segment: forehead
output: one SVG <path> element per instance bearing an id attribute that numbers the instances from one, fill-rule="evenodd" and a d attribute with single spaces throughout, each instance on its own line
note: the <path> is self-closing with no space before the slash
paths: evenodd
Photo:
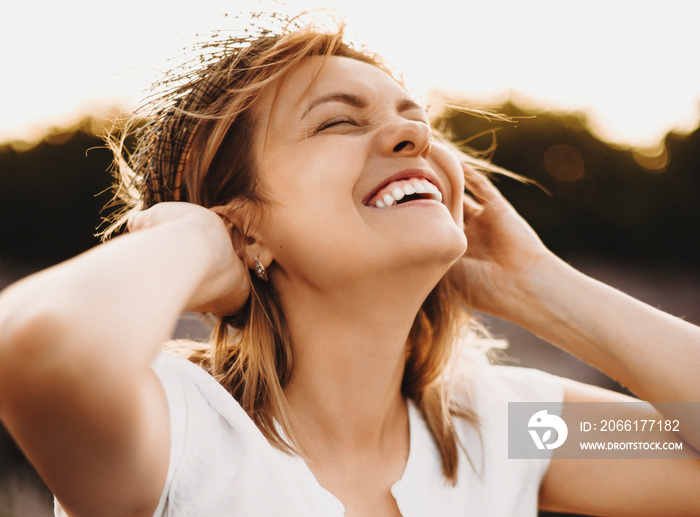
<path id="1" fill-rule="evenodd" d="M 319 57 L 307 57 L 285 77 L 275 90 L 263 96 L 260 103 L 260 116 L 273 110 L 281 115 L 287 115 L 293 112 L 305 112 L 315 97 L 337 93 L 350 93 L 362 96 L 370 103 L 396 100 L 410 97 L 406 91 L 391 75 L 375 66 L 350 58 L 338 56 Z"/>

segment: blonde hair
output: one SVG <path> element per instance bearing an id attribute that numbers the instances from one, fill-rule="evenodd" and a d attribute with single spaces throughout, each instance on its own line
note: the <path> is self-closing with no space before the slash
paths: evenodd
<path id="1" fill-rule="evenodd" d="M 117 195 L 126 206 L 104 234 L 108 235 L 126 221 L 130 210 L 140 210 L 162 201 L 182 200 L 208 207 L 228 205 L 235 201 L 252 202 L 264 209 L 265 197 L 257 181 L 257 170 L 249 149 L 256 124 L 253 110 L 262 94 L 282 79 L 302 60 L 310 56 L 344 56 L 370 64 L 390 73 L 388 68 L 377 56 L 345 43 L 342 24 L 330 32 L 292 18 L 278 30 L 263 29 L 229 37 L 215 44 L 209 42 L 204 48 L 210 52 L 201 63 L 170 78 L 166 94 L 156 99 L 149 123 L 139 131 L 137 151 L 130 157 L 124 151 L 125 137 L 112 142 L 118 179 Z M 213 330 L 213 345 L 188 345 L 185 351 L 189 358 L 203 367 L 232 394 L 272 444 L 287 452 L 298 452 L 294 423 L 283 391 L 294 366 L 289 331 L 272 283 L 263 282 L 251 273 L 252 294 L 244 308 L 237 314 L 219 319 Z M 403 396 L 413 400 L 423 415 L 440 451 L 443 473 L 450 482 L 456 483 L 459 445 L 454 423 L 456 417 L 476 423 L 475 414 L 452 396 L 447 370 L 462 332 L 469 326 L 468 295 L 459 268 L 453 268 L 437 285 L 426 299 L 415 318 L 408 338 L 405 368 L 401 388 Z M 243 257 L 246 229 L 233 230 L 233 240 L 236 251 Z M 479 166 L 485 164 L 464 154 L 464 159 Z"/>

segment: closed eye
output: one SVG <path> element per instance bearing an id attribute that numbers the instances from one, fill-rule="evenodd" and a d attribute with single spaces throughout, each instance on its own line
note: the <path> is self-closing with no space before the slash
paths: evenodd
<path id="1" fill-rule="evenodd" d="M 317 133 L 329 128 L 340 125 L 344 124 L 357 125 L 355 121 L 347 117 L 335 117 L 324 122 L 319 126 L 317 127 L 315 132 Z"/>

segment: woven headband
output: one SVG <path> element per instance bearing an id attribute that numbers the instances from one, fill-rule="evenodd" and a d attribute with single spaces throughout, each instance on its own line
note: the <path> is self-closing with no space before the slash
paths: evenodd
<path id="1" fill-rule="evenodd" d="M 220 95 L 231 87 L 238 75 L 217 72 L 225 68 L 243 71 L 246 65 L 239 62 L 254 44 L 263 40 L 273 41 L 298 26 L 289 14 L 255 12 L 233 17 L 235 29 L 225 32 L 219 32 L 185 50 L 186 56 L 194 54 L 180 66 L 166 73 L 152 88 L 152 92 L 143 106 L 134 115 L 148 122 L 136 133 L 137 146 L 129 161 L 141 196 L 142 207 L 147 208 L 158 202 L 182 200 L 181 181 L 195 127 L 198 121 L 197 114 L 204 114 Z"/>

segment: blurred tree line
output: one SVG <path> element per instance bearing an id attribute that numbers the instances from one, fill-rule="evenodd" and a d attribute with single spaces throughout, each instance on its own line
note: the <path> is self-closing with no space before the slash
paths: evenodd
<path id="1" fill-rule="evenodd" d="M 504 122 L 453 110 L 446 112 L 437 123 L 458 140 L 467 140 L 466 146 L 490 155 L 495 164 L 533 179 L 544 189 L 507 179 L 497 180 L 499 187 L 552 250 L 563 256 L 584 255 L 636 263 L 698 267 L 700 259 L 700 128 L 687 135 L 669 133 L 654 155 L 617 147 L 597 139 L 588 128 L 585 117 L 575 114 L 528 113 L 509 103 L 498 112 L 509 117 L 513 122 Z"/>
<path id="2" fill-rule="evenodd" d="M 0 257 L 11 260 L 29 270 L 43 268 L 71 257 L 97 244 L 98 240 L 94 235 L 99 224 L 101 210 L 111 197 L 108 191 L 111 183 L 110 166 L 111 156 L 102 139 L 93 133 L 91 120 L 86 120 L 77 127 L 53 132 L 36 145 L 26 148 L 11 144 L 0 146 L 0 215 L 2 222 L 0 226 Z"/>
<path id="3" fill-rule="evenodd" d="M 658 156 L 646 156 L 632 150 L 618 148 L 597 139 L 587 128 L 584 117 L 569 114 L 527 113 L 509 103 L 498 111 L 512 118 L 514 122 L 504 122 L 453 110 L 446 112 L 436 121 L 458 141 L 467 141 L 469 147 L 489 154 L 495 164 L 536 180 L 545 190 L 505 178 L 497 179 L 498 186 L 531 224 L 550 248 L 562 255 L 592 255 L 603 258 L 637 262 L 697 266 L 700 262 L 700 202 L 700 128 L 689 135 L 668 134 Z M 100 137 L 94 134 L 92 120 L 86 120 L 77 127 L 52 133 L 36 145 L 23 149 L 11 144 L 0 146 L 0 257 L 23 265 L 30 270 L 43 268 L 70 257 L 96 244 L 95 229 L 106 214 L 101 208 L 110 200 L 111 175 L 107 172 L 112 158 Z"/>

